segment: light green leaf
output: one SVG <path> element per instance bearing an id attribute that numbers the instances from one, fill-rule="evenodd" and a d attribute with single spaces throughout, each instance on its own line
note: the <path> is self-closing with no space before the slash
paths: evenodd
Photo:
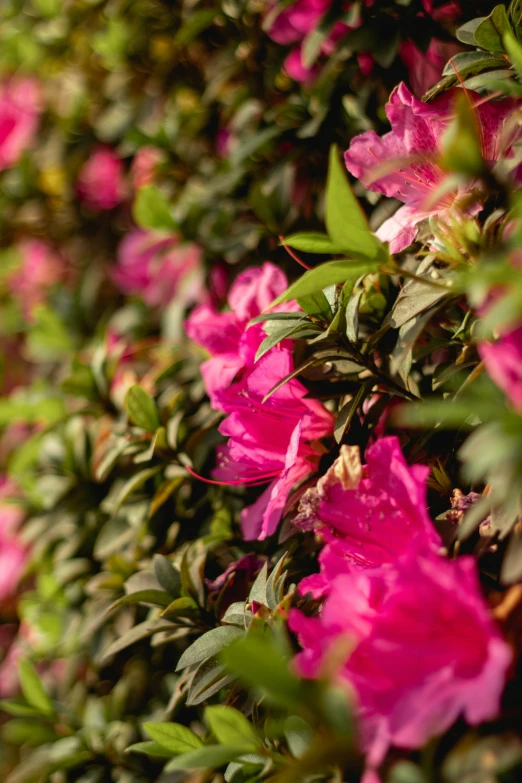
<path id="1" fill-rule="evenodd" d="M 259 748 L 259 740 L 250 722 L 237 710 L 231 707 L 220 705 L 209 706 L 205 710 L 205 719 L 214 735 L 220 744 L 229 746 L 238 747 L 242 746 L 247 750 L 254 751 Z"/>
<path id="2" fill-rule="evenodd" d="M 284 238 L 281 243 L 284 247 L 286 245 L 297 250 L 310 253 L 326 254 L 333 253 L 341 253 L 344 251 L 335 245 L 327 234 L 323 234 L 318 232 L 302 232 Z"/>
<path id="3" fill-rule="evenodd" d="M 180 755 L 167 764 L 165 771 L 169 772 L 178 770 L 189 769 L 195 769 L 218 768 L 228 763 L 244 753 L 244 748 L 240 747 L 235 748 L 218 745 L 209 745 L 198 750 Z"/>
<path id="4" fill-rule="evenodd" d="M 170 206 L 168 202 L 158 189 L 152 185 L 147 185 L 139 190 L 133 205 L 133 215 L 134 219 L 139 226 L 146 229 L 171 232 L 177 230 L 177 225 L 172 216 Z"/>
<path id="5" fill-rule="evenodd" d="M 367 219 L 358 201 L 351 190 L 345 171 L 340 162 L 337 148 L 334 144 L 331 149 L 326 194 L 326 223 L 328 234 L 333 243 L 336 247 L 343 248 L 344 253 L 355 256 L 359 258 L 374 259 L 382 247 L 381 243 L 370 230 Z"/>
<path id="6" fill-rule="evenodd" d="M 126 748 L 125 753 L 134 752 L 142 753 L 156 757 L 170 758 L 172 754 L 170 751 L 155 742 L 149 741 L 137 743 Z"/>
<path id="7" fill-rule="evenodd" d="M 332 284 L 340 284 L 348 280 L 378 271 L 380 261 L 354 261 L 346 260 L 333 261 L 320 265 L 307 272 L 293 284 L 270 305 L 272 307 L 284 302 L 310 295 L 322 290 Z"/>
<path id="8" fill-rule="evenodd" d="M 147 722 L 142 725 L 147 734 L 159 745 L 174 754 L 182 754 L 197 749 L 201 748 L 203 744 L 200 738 L 183 725 L 176 723 L 161 723 Z"/>
<path id="9" fill-rule="evenodd" d="M 51 715 L 55 712 L 52 703 L 39 677 L 31 663 L 26 659 L 19 661 L 18 670 L 21 689 L 28 703 L 42 714 L 47 715 Z"/>

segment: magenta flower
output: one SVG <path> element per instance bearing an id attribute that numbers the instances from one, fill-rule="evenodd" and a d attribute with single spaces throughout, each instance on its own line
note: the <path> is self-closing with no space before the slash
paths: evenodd
<path id="1" fill-rule="evenodd" d="M 284 45 L 297 44 L 286 58 L 284 66 L 288 74 L 297 81 L 305 82 L 314 78 L 318 72 L 317 67 L 308 68 L 304 63 L 302 57 L 302 44 L 307 35 L 316 28 L 321 19 L 331 6 L 333 0 L 297 0 L 290 5 L 283 8 L 272 21 L 267 31 L 268 35 L 277 43 Z M 333 52 L 336 42 L 351 29 L 342 22 L 338 22 L 334 26 L 321 48 L 321 54 L 329 55 Z M 274 14 L 274 5 L 269 11 L 269 20 Z"/>
<path id="2" fill-rule="evenodd" d="M 266 336 L 261 324 L 246 328 L 249 321 L 263 312 L 277 296 L 284 292 L 288 286 L 284 273 L 272 264 L 267 262 L 258 268 L 249 268 L 239 275 L 230 289 L 228 300 L 231 312 L 219 313 L 210 304 L 204 304 L 195 308 L 185 323 L 185 328 L 188 336 L 209 352 L 211 358 L 202 364 L 201 369 L 206 389 L 214 409 L 220 409 L 217 393 L 228 386 L 242 369 L 253 364 L 258 347 Z M 284 309 L 291 310 L 293 306 L 287 304 Z"/>
<path id="3" fill-rule="evenodd" d="M 455 99 L 460 93 L 458 89 L 448 91 L 430 103 L 424 103 L 415 97 L 402 82 L 391 95 L 385 111 L 393 129 L 381 138 L 373 131 L 368 131 L 354 138 L 345 156 L 346 165 L 351 174 L 361 180 L 366 187 L 402 201 L 404 205 L 376 232 L 381 240 L 389 242 L 391 253 L 397 253 L 409 246 L 416 237 L 419 223 L 430 216 L 444 217 L 455 208 L 471 215 L 481 210 L 483 194 L 478 191 L 476 182 L 467 182 L 435 197 L 435 194 L 446 180 L 446 175 L 437 164 L 436 160 L 441 151 L 441 140 L 452 119 Z M 491 165 L 501 157 L 510 157 L 514 143 L 520 138 L 520 129 L 509 122 L 513 110 L 520 104 L 509 98 L 487 103 L 481 102 L 478 94 L 467 91 L 474 103 L 482 144 L 482 157 Z"/>
<path id="4" fill-rule="evenodd" d="M 505 394 L 513 406 L 518 412 L 522 413 L 522 325 L 503 335 L 494 343 L 483 342 L 479 344 L 478 350 L 490 377 Z"/>
<path id="5" fill-rule="evenodd" d="M 452 562 L 436 555 L 411 551 L 394 566 L 337 576 L 319 617 L 308 618 L 295 609 L 290 615 L 290 627 L 298 634 L 303 650 L 295 659 L 300 675 L 313 678 L 330 672 L 332 661 L 339 662 L 336 678 L 356 691 L 362 743 L 370 769 L 378 766 L 391 745 L 406 748 L 421 748 L 430 738 L 444 732 L 462 715 L 472 726 L 493 718 L 498 712 L 511 656 L 510 649 L 497 630 L 480 593 L 475 561 L 469 556 Z"/>
<path id="6" fill-rule="evenodd" d="M 200 281 L 195 279 L 201 266 L 202 250 L 197 244 L 190 242 L 182 242 L 176 234 L 161 233 L 134 228 L 122 241 L 118 249 L 117 266 L 113 272 L 113 278 L 124 294 L 141 296 L 145 303 L 151 307 L 164 307 L 176 296 L 187 304 L 197 299 Z"/>
<path id="7" fill-rule="evenodd" d="M 301 501 L 295 524 L 306 529 L 313 528 L 322 535 L 326 544 L 319 557 L 321 573 L 304 579 L 300 585 L 300 592 L 312 591 L 316 596 L 326 594 L 335 575 L 357 569 L 366 569 L 392 563 L 413 548 L 439 550 L 442 543 L 427 513 L 426 496 L 426 482 L 430 468 L 420 465 L 407 466 L 397 437 L 386 437 L 379 440 L 367 449 L 366 466 L 361 466 L 357 447 L 343 446 L 339 457 L 314 488 L 307 491 Z"/>
<path id="8" fill-rule="evenodd" d="M 88 160 L 81 169 L 77 183 L 77 190 L 79 198 L 91 209 L 95 211 L 106 211 L 114 208 L 124 200 L 125 191 L 123 161 L 110 147 L 98 146 L 91 154 Z"/>
<path id="9" fill-rule="evenodd" d="M 438 3 L 433 0 L 423 0 L 423 6 L 426 13 L 432 17 L 435 21 L 446 22 L 454 21 L 460 17 L 462 13 L 462 8 L 459 2 L 455 0 L 451 0 L 447 2 Z"/>
<path id="10" fill-rule="evenodd" d="M 0 86 L 0 171 L 10 168 L 16 165 L 24 150 L 33 146 L 39 123 L 42 107 L 41 93 L 39 85 L 34 79 L 26 78 L 13 78 Z"/>
<path id="11" fill-rule="evenodd" d="M 45 241 L 38 239 L 29 239 L 19 243 L 20 263 L 18 268 L 8 276 L 7 286 L 11 294 L 20 304 L 26 317 L 30 320 L 36 307 L 45 302 L 49 290 L 59 282 L 64 275 L 65 267 L 63 260 Z"/>
<path id="12" fill-rule="evenodd" d="M 442 78 L 442 73 L 445 65 L 451 58 L 463 50 L 462 46 L 454 41 L 446 41 L 436 38 L 432 38 L 426 52 L 421 51 L 411 40 L 404 41 L 399 48 L 399 54 L 409 72 L 409 83 L 415 96 L 420 97 Z"/>
<path id="13" fill-rule="evenodd" d="M 20 541 L 18 530 L 24 517 L 23 511 L 20 505 L 10 501 L 10 496 L 14 492 L 14 488 L 10 481 L 0 475 L 0 602 L 14 595 L 27 560 L 27 547 Z"/>
<path id="14" fill-rule="evenodd" d="M 240 517 L 245 540 L 264 539 L 274 532 L 281 517 L 289 494 L 296 483 L 311 473 L 318 462 L 319 452 L 312 442 L 332 432 L 333 418 L 320 402 L 305 398 L 306 390 L 297 379 L 289 380 L 263 404 L 262 399 L 275 385 L 293 370 L 293 359 L 290 351 L 282 346 L 266 354 L 253 368 L 246 371 L 240 381 L 216 393 L 219 406 L 229 415 L 220 426 L 220 432 L 229 438 L 228 443 L 218 451 L 218 466 L 213 475 L 222 483 L 253 486 L 270 482 L 255 504 L 245 509 Z"/>

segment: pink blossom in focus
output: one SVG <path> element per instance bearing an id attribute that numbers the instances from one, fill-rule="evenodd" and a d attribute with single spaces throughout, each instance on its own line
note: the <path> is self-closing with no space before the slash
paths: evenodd
<path id="1" fill-rule="evenodd" d="M 308 618 L 296 609 L 290 613 L 290 627 L 298 634 L 303 651 L 295 658 L 300 675 L 313 678 L 331 672 L 331 661 L 338 661 L 337 680 L 356 690 L 362 745 L 370 768 L 378 767 L 391 745 L 406 748 L 420 748 L 431 738 L 446 731 L 461 714 L 472 726 L 493 718 L 498 712 L 511 656 L 510 650 L 491 619 L 480 591 L 475 561 L 470 556 L 450 561 L 432 554 L 412 551 L 391 566 L 336 576 L 319 617 Z M 335 657 L 335 648 L 342 657 Z"/>
<path id="2" fill-rule="evenodd" d="M 373 131 L 368 131 L 354 138 L 345 156 L 346 166 L 351 174 L 361 180 L 366 187 L 402 201 L 404 205 L 380 227 L 377 233 L 381 240 L 389 242 L 391 253 L 397 253 L 409 246 L 416 237 L 418 223 L 433 215 L 443 217 L 455 207 L 472 215 L 480 211 L 482 194 L 476 194 L 476 183 L 468 181 L 441 195 L 433 202 L 434 194 L 446 180 L 446 175 L 437 164 L 436 160 L 441 151 L 441 140 L 454 115 L 453 106 L 460 91 L 456 89 L 448 91 L 429 103 L 423 103 L 412 94 L 405 84 L 401 83 L 393 92 L 386 107 L 386 113 L 393 129 L 381 138 Z M 509 98 L 479 104 L 480 95 L 468 91 L 471 100 L 478 105 L 475 110 L 480 126 L 483 159 L 492 165 L 501 157 L 510 157 L 514 143 L 520 138 L 521 132 L 510 120 L 519 103 Z"/>
<path id="3" fill-rule="evenodd" d="M 297 379 L 290 380 L 263 402 L 263 398 L 275 385 L 293 370 L 293 358 L 290 350 L 284 347 L 269 352 L 229 388 L 216 392 L 219 405 L 228 415 L 218 430 L 230 439 L 218 452 L 218 466 L 214 472 L 214 477 L 224 483 L 257 485 L 270 482 L 255 504 L 243 510 L 241 518 L 243 533 L 245 540 L 264 539 L 275 531 L 289 494 L 294 485 L 312 472 L 318 461 L 319 454 L 312 442 L 332 432 L 333 418 L 320 402 L 305 397 L 306 390 Z"/>
<path id="4" fill-rule="evenodd" d="M 454 56 L 463 50 L 462 46 L 454 41 L 444 41 L 437 38 L 432 38 L 427 50 L 423 52 L 410 40 L 404 41 L 401 45 L 399 51 L 400 56 L 409 71 L 409 82 L 413 92 L 416 96 L 421 97 L 425 93 L 442 78 L 442 72 L 447 62 Z"/>
<path id="5" fill-rule="evenodd" d="M 426 482 L 430 468 L 422 465 L 407 465 L 396 436 L 381 438 L 367 449 L 365 466 L 360 465 L 357 447 L 343 446 L 339 457 L 318 484 L 303 495 L 295 523 L 299 527 L 312 528 L 322 535 L 326 543 L 319 557 L 322 572 L 304 579 L 299 586 L 302 592 L 312 591 L 317 597 L 328 591 L 332 580 L 338 573 L 346 573 L 354 569 L 366 569 L 392 563 L 413 548 L 431 549 L 437 553 L 442 543 L 428 515 L 426 499 Z"/>
<path id="6" fill-rule="evenodd" d="M 80 198 L 89 208 L 95 211 L 102 211 L 111 210 L 122 202 L 125 194 L 124 173 L 123 162 L 113 149 L 103 146 L 99 146 L 93 150 L 88 160 L 81 169 L 77 183 L 77 191 Z"/>
<path id="7" fill-rule="evenodd" d="M 20 303 L 26 318 L 31 319 L 33 312 L 38 305 L 44 303 L 49 290 L 59 282 L 64 275 L 65 267 L 63 260 L 45 241 L 38 239 L 31 239 L 21 242 L 18 246 L 20 257 L 20 265 L 7 279 L 8 288 L 12 296 Z"/>
<path id="8" fill-rule="evenodd" d="M 503 335 L 494 343 L 483 342 L 479 344 L 478 350 L 490 377 L 505 394 L 515 409 L 522 414 L 522 326 L 521 326 Z"/>
<path id="9" fill-rule="evenodd" d="M 164 151 L 159 148 L 152 145 L 145 145 L 138 149 L 133 160 L 130 171 L 130 177 L 133 189 L 136 191 L 145 186 L 152 184 L 155 178 L 157 168 L 166 158 Z"/>
<path id="10" fill-rule="evenodd" d="M 276 297 L 285 291 L 288 286 L 284 273 L 271 263 L 266 263 L 261 267 L 247 269 L 237 277 L 230 290 L 228 298 L 230 312 L 219 313 L 210 304 L 203 304 L 195 308 L 185 323 L 186 334 L 195 342 L 207 350 L 212 358 L 203 363 L 201 369 L 206 389 L 214 409 L 220 409 L 217 393 L 228 386 L 241 369 L 253 363 L 257 349 L 265 337 L 262 324 L 256 324 L 247 329 L 248 322 L 266 309 Z M 291 310 L 293 306 L 286 304 L 284 309 Z"/>
<path id="11" fill-rule="evenodd" d="M 198 292 L 186 287 L 191 277 L 201 267 L 202 251 L 197 244 L 190 242 L 181 242 L 178 235 L 138 229 L 134 229 L 122 241 L 118 249 L 117 265 L 113 273 L 113 279 L 124 294 L 140 296 L 151 307 L 164 307 L 176 296 L 181 297 L 188 303 L 196 298 Z"/>
<path id="12" fill-rule="evenodd" d="M 32 147 L 38 127 L 42 108 L 41 92 L 38 84 L 34 79 L 14 77 L 0 86 L 0 171 L 10 168 L 16 165 L 25 149 Z"/>

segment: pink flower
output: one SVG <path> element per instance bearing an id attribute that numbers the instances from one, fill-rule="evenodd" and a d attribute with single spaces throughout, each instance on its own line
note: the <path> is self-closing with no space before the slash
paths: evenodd
<path id="1" fill-rule="evenodd" d="M 291 5 L 284 7 L 274 18 L 267 31 L 268 35 L 276 42 L 283 45 L 297 44 L 286 58 L 284 66 L 288 74 L 297 81 L 302 82 L 310 81 L 318 74 L 317 65 L 309 69 L 304 63 L 302 57 L 302 44 L 307 35 L 315 29 L 332 4 L 332 0 L 297 0 Z M 346 34 L 350 29 L 347 25 L 341 22 L 337 22 L 321 46 L 321 54 L 330 55 L 333 51 L 338 40 Z M 274 5 L 269 12 L 269 20 L 274 14 Z"/>
<path id="2" fill-rule="evenodd" d="M 331 672 L 333 661 L 337 662 L 336 680 L 356 690 L 362 742 L 370 768 L 378 767 L 391 745 L 406 748 L 420 748 L 432 737 L 445 732 L 461 714 L 472 725 L 494 718 L 498 711 L 511 656 L 509 647 L 500 636 L 481 597 L 475 562 L 470 556 L 451 561 L 436 556 L 412 551 L 392 566 L 342 575 L 336 577 L 319 617 L 308 618 L 295 609 L 290 615 L 290 627 L 298 634 L 304 650 L 297 656 L 296 665 L 302 676 L 314 677 Z"/>
<path id="3" fill-rule="evenodd" d="M 24 517 L 23 509 L 17 504 L 8 500 L 15 490 L 12 484 L 4 477 L 0 477 L 0 602 L 5 600 L 15 594 L 21 576 L 27 560 L 27 549 L 21 542 L 18 535 L 18 529 Z"/>
<path id="4" fill-rule="evenodd" d="M 462 8 L 459 2 L 452 0 L 440 3 L 433 0 L 423 0 L 423 5 L 424 9 L 435 21 L 446 22 L 456 21 L 462 14 Z"/>
<path id="5" fill-rule="evenodd" d="M 176 234 L 171 234 L 135 229 L 122 240 L 118 249 L 117 266 L 113 273 L 113 278 L 124 294 L 141 296 L 145 303 L 151 307 L 165 307 L 176 295 L 188 303 L 195 300 L 197 293 L 189 283 L 201 267 L 202 249 L 193 242 L 182 242 Z"/>
<path id="6" fill-rule="evenodd" d="M 462 51 L 462 46 L 453 41 L 444 41 L 437 38 L 432 38 L 427 50 L 423 52 L 410 40 L 404 41 L 401 45 L 399 51 L 400 56 L 409 71 L 409 82 L 414 94 L 420 97 L 441 79 L 444 67 L 449 60 L 458 53 Z"/>
<path id="7" fill-rule="evenodd" d="M 266 335 L 261 324 L 253 325 L 247 330 L 247 323 L 266 309 L 276 297 L 285 291 L 288 286 L 284 273 L 271 263 L 265 263 L 262 267 L 247 269 L 237 277 L 229 292 L 228 301 L 231 311 L 224 313 L 217 312 L 212 306 L 205 304 L 196 307 L 184 324 L 188 336 L 208 351 L 212 357 L 202 364 L 201 368 L 206 388 L 213 408 L 220 409 L 217 393 L 228 386 L 243 367 L 252 365 L 258 348 Z M 287 304 L 284 309 L 291 310 L 292 306 Z"/>
<path id="8" fill-rule="evenodd" d="M 361 180 L 366 187 L 402 201 L 405 205 L 380 227 L 377 233 L 380 239 L 390 242 L 391 253 L 397 253 L 409 246 L 416 237 L 418 224 L 431 215 L 443 217 L 453 209 L 460 209 L 472 215 L 480 211 L 482 194 L 477 192 L 477 183 L 468 181 L 434 199 L 434 195 L 445 181 L 446 175 L 435 162 L 441 151 L 441 140 L 452 119 L 455 99 L 460 94 L 458 89 L 448 91 L 430 103 L 424 103 L 413 96 L 405 84 L 401 83 L 392 93 L 386 109 L 392 130 L 381 138 L 373 131 L 368 131 L 354 138 L 345 156 L 346 165 L 351 174 Z M 476 105 L 475 110 L 482 140 L 482 152 L 484 160 L 492 164 L 501 157 L 510 157 L 514 143 L 520 136 L 520 130 L 509 122 L 514 109 L 519 105 L 517 101 L 508 98 L 488 103 L 480 103 L 480 95 L 467 91 Z"/>
<path id="9" fill-rule="evenodd" d="M 306 390 L 297 379 L 289 380 L 263 404 L 262 399 L 275 385 L 293 370 L 292 353 L 284 347 L 269 352 L 237 382 L 229 388 L 216 393 L 221 408 L 229 415 L 220 426 L 220 432 L 229 438 L 228 443 L 218 451 L 218 467 L 214 472 L 215 478 L 224 483 L 257 485 L 270 482 L 255 504 L 242 512 L 241 519 L 244 538 L 262 540 L 274 532 L 283 512 L 287 498 L 294 485 L 312 472 L 318 461 L 319 453 L 311 442 L 332 432 L 333 418 L 320 402 L 305 398 Z"/>
<path id="10" fill-rule="evenodd" d="M 130 171 L 131 182 L 134 190 L 137 190 L 154 182 L 157 168 L 166 158 L 164 151 L 152 145 L 146 145 L 137 150 L 132 163 Z"/>
<path id="11" fill-rule="evenodd" d="M 358 447 L 343 446 L 339 457 L 314 488 L 307 491 L 301 500 L 298 517 L 293 521 L 298 527 L 313 528 L 324 537 L 326 544 L 319 557 L 321 573 L 304 579 L 300 585 L 300 592 L 312 591 L 316 597 L 327 592 L 335 575 L 357 569 L 366 569 L 392 563 L 413 548 L 440 550 L 441 541 L 429 518 L 426 502 L 426 482 L 430 468 L 420 465 L 407 466 L 397 437 L 384 437 L 368 448 L 366 455 L 367 465 L 361 466 Z"/>
<path id="12" fill-rule="evenodd" d="M 494 343 L 483 342 L 479 344 L 478 350 L 490 377 L 505 394 L 515 409 L 522 414 L 522 325 L 502 336 Z"/>
<path id="13" fill-rule="evenodd" d="M 120 157 L 110 147 L 98 146 L 91 154 L 88 160 L 81 169 L 77 183 L 77 191 L 80 198 L 89 208 L 99 212 L 113 209 L 123 200 L 125 192 L 123 163 Z"/>
<path id="14" fill-rule="evenodd" d="M 41 92 L 38 84 L 34 79 L 26 78 L 13 78 L 0 86 L 0 171 L 15 166 L 25 149 L 32 147 L 37 132 L 42 109 Z"/>
<path id="15" fill-rule="evenodd" d="M 10 293 L 20 304 L 26 317 L 30 320 L 36 307 L 44 302 L 50 289 L 58 283 L 64 274 L 65 268 L 63 260 L 57 254 L 45 241 L 38 239 L 31 239 L 21 242 L 18 247 L 21 261 L 19 266 L 8 278 L 7 283 Z"/>

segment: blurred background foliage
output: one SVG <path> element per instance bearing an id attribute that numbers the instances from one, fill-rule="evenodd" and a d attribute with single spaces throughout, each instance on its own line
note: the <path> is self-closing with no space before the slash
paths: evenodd
<path id="1" fill-rule="evenodd" d="M 219 417 L 209 406 L 199 372 L 204 353 L 182 337 L 181 316 L 208 281 L 214 303 L 222 307 L 231 280 L 246 266 L 272 260 L 295 279 L 301 271 L 279 240 L 294 233 L 324 231 L 328 161 L 332 143 L 344 150 L 358 132 L 388 129 L 384 106 L 394 86 L 411 75 L 401 53 L 409 40 L 425 52 L 434 37 L 461 47 L 460 75 L 475 90 L 495 89 L 519 98 L 521 61 L 517 2 L 509 7 L 515 39 L 506 53 L 503 39 L 455 36 L 456 26 L 491 13 L 491 2 L 461 2 L 458 20 L 428 12 L 421 1 L 332 3 L 332 19 L 361 19 L 326 58 L 320 55 L 322 29 L 308 47 L 320 70 L 314 80 L 298 84 L 283 70 L 288 48 L 272 41 L 266 30 L 267 3 L 262 0 L 120 0 L 3 0 L 0 6 L 0 76 L 36 77 L 41 89 L 42 114 L 36 140 L 0 177 L 1 470 L 15 480 L 24 515 L 23 540 L 32 553 L 19 594 L 1 603 L 3 656 L 0 690 L 5 697 L 0 762 L 3 780 L 93 783 L 222 779 L 211 770 L 227 767 L 226 782 L 244 783 L 277 775 L 278 781 L 356 780 L 362 771 L 346 700 L 328 683 L 304 683 L 289 672 L 286 662 L 294 649 L 283 624 L 297 582 L 314 568 L 317 545 L 312 536 L 290 537 L 288 525 L 266 542 L 243 542 L 239 532 L 238 513 L 257 491 L 209 486 L 190 478 L 187 464 L 207 475 L 213 463 Z M 480 332 L 522 315 L 522 288 L 511 261 L 520 251 L 520 236 L 501 233 L 507 216 L 520 216 L 520 201 L 499 177 L 492 187 L 489 215 L 463 221 L 438 238 L 437 251 L 389 259 L 363 276 L 318 276 L 315 294 L 325 289 L 329 299 L 304 307 L 307 332 L 297 336 L 296 360 L 311 394 L 327 400 L 338 421 L 320 472 L 332 462 L 339 442 L 367 444 L 386 406 L 399 409 L 388 430 L 400 432 L 407 457 L 431 464 L 430 507 L 449 545 L 480 555 L 484 582 L 498 607 L 520 576 L 520 535 L 513 533 L 522 491 L 522 420 L 482 371 L 476 345 Z M 391 757 L 386 773 L 389 783 L 516 781 L 521 773 L 520 704 L 510 692 L 504 717 L 486 731 L 457 726 L 450 735 L 416 755 Z M 121 241 L 137 228 L 170 233 L 200 248 L 203 263 L 187 299 L 148 306 L 139 289 L 124 295 L 113 277 Z M 60 270 L 29 315 L 7 283 L 29 240 L 43 241 L 60 260 Z M 118 202 L 108 208 L 78 197 L 82 169 L 98 148 L 110 148 L 121 164 Z M 482 490 L 490 488 L 457 534 L 448 522 L 454 488 Z M 375 228 L 390 211 L 390 202 L 354 182 L 354 190 Z M 474 313 L 493 288 L 502 290 L 497 311 L 482 325 Z M 311 267 L 330 260 L 332 252 L 296 251 Z M 520 617 L 506 614 L 506 634 L 520 644 Z M 462 149 L 448 151 L 447 169 L 461 175 Z M 448 66 L 432 95 L 459 81 Z M 23 659 L 19 685 L 6 679 L 17 659 Z M 363 407 L 374 384 L 382 397 L 374 407 Z M 398 408 L 396 402 L 429 397 L 428 404 Z M 457 118 L 464 139 L 465 115 Z"/>

